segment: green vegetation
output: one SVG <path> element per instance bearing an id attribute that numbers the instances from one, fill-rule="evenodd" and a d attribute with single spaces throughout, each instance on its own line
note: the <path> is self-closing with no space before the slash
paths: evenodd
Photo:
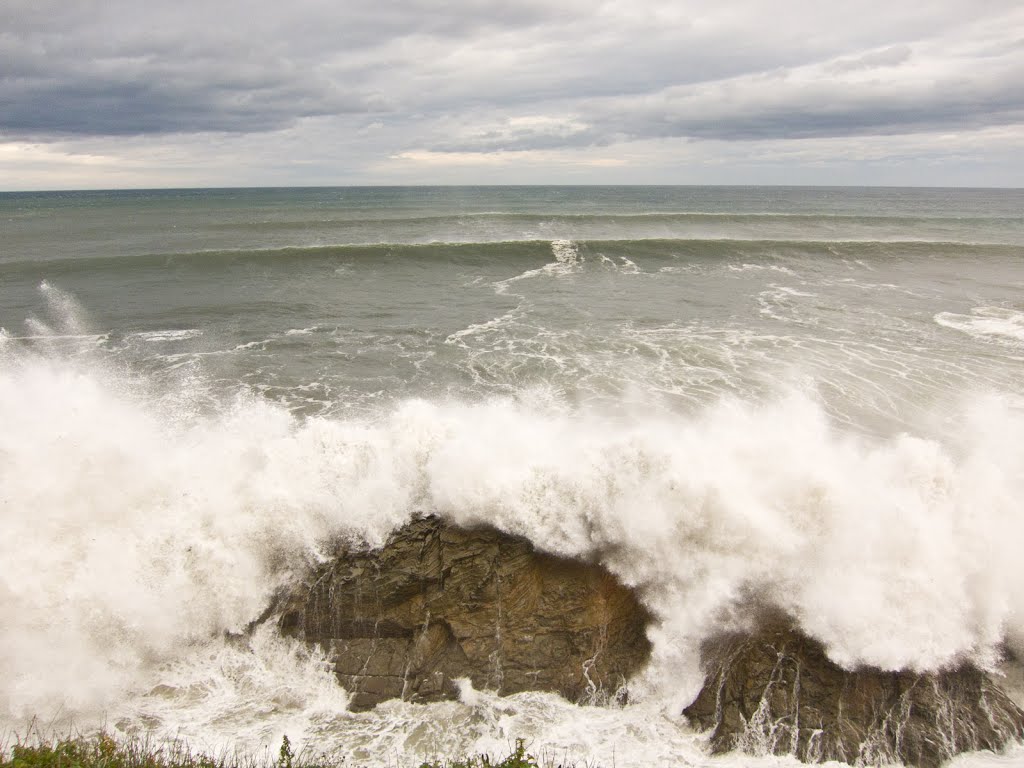
<path id="1" fill-rule="evenodd" d="M 276 760 L 255 758 L 217 757 L 193 753 L 183 744 L 176 742 L 157 746 L 140 739 L 116 739 L 104 732 L 96 736 L 65 738 L 22 743 L 0 748 L 0 768 L 340 768 L 346 764 L 346 758 L 305 758 L 303 753 L 294 754 L 288 737 L 284 736 Z M 527 752 L 522 739 L 517 739 L 514 750 L 498 762 L 485 755 L 449 760 L 424 762 L 418 768 L 542 768 L 536 758 Z"/>
<path id="2" fill-rule="evenodd" d="M 339 768 L 345 763 L 344 759 L 304 759 L 303 754 L 295 755 L 287 736 L 283 738 L 277 760 L 255 757 L 221 756 L 217 757 L 193 752 L 185 745 L 177 741 L 156 745 L 146 740 L 130 738 L 115 738 L 105 733 L 90 737 L 75 737 L 19 743 L 6 748 L 0 748 L 0 768 Z"/>
<path id="3" fill-rule="evenodd" d="M 525 751 L 523 739 L 517 739 L 515 750 L 499 762 L 494 762 L 486 755 L 480 755 L 464 759 L 440 762 L 425 762 L 419 768 L 540 768 L 535 757 Z"/>
<path id="4" fill-rule="evenodd" d="M 118 741 L 105 733 L 92 738 L 69 738 L 31 744 L 15 744 L 4 757 L 1 768 L 229 768 L 225 762 L 198 755 L 193 755 L 186 749 L 173 745 L 154 749 L 143 743 L 131 740 Z"/>

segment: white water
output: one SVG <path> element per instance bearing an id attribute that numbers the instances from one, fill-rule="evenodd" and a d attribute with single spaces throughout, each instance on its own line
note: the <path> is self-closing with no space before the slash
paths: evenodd
<path id="1" fill-rule="evenodd" d="M 551 241 L 551 250 L 555 260 L 538 268 L 528 270 L 516 276 L 503 280 L 497 281 L 493 284 L 497 294 L 505 294 L 512 283 L 540 276 L 560 276 L 571 275 L 580 269 L 582 262 L 576 243 L 570 240 L 558 239 Z"/>
<path id="2" fill-rule="evenodd" d="M 935 315 L 935 321 L 940 325 L 962 331 L 976 337 L 994 337 L 1024 343 L 1024 312 L 1000 307 L 977 307 L 972 310 L 972 314 L 968 315 L 945 312 Z"/>
<path id="3" fill-rule="evenodd" d="M 541 405 L 514 398 L 477 403 L 405 401 L 373 420 L 303 419 L 255 397 L 239 397 L 210 412 L 204 381 L 182 379 L 169 390 L 102 361 L 88 343 L 68 348 L 68 336 L 85 336 L 69 298 L 50 292 L 64 319 L 56 330 L 39 323 L 41 342 L 32 348 L 0 336 L 0 680 L 0 717 L 6 729 L 22 730 L 33 716 L 185 735 L 201 748 L 274 749 L 285 732 L 296 742 L 365 750 L 364 762 L 480 750 L 504 752 L 519 735 L 574 758 L 628 765 L 711 762 L 677 713 L 698 691 L 697 648 L 703 637 L 742 623 L 752 603 L 786 610 L 842 664 L 926 670 L 967 659 L 992 667 L 1005 644 L 1024 653 L 1024 571 L 1019 567 L 1024 485 L 1024 402 L 990 393 L 966 393 L 955 412 L 941 414 L 955 442 L 904 434 L 885 439 L 858 438 L 835 428 L 813 391 L 784 391 L 767 404 L 724 399 L 696 416 L 672 416 L 631 402 L 625 415 L 574 411 L 553 399 Z M 239 633 L 337 536 L 378 544 L 412 515 L 435 511 L 459 523 L 488 522 L 562 555 L 596 557 L 640 593 L 657 617 L 652 664 L 633 689 L 641 704 L 621 709 L 580 708 L 537 693 L 503 699 L 468 691 L 461 702 L 423 707 L 394 702 L 372 713 L 350 714 L 324 660 L 263 628 L 248 639 L 224 639 L 224 632 Z"/>

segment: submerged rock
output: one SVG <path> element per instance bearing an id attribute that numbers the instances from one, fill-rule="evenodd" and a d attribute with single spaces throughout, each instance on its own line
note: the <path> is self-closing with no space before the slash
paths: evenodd
<path id="1" fill-rule="evenodd" d="M 791 629 L 774 626 L 753 635 L 723 637 L 703 649 L 707 681 L 698 699 L 683 712 L 695 726 L 709 730 L 713 752 L 720 753 L 737 749 L 754 754 L 794 754 L 805 762 L 837 761 L 872 765 L 899 762 L 922 768 L 933 768 L 960 752 L 1000 748 L 1024 735 L 1024 714 L 982 671 L 970 666 L 937 674 L 889 673 L 868 669 L 846 671 L 829 660 L 820 644 Z"/>
<path id="2" fill-rule="evenodd" d="M 554 691 L 573 701 L 599 701 L 625 696 L 625 682 L 647 662 L 651 648 L 645 632 L 650 617 L 633 594 L 599 566 L 572 561 L 537 552 L 527 540 L 488 528 L 463 530 L 432 517 L 416 521 L 399 530 L 380 551 L 340 550 L 336 559 L 313 574 L 305 586 L 289 597 L 279 621 L 283 632 L 320 644 L 332 657 L 339 682 L 352 694 L 353 709 L 364 709 L 391 698 L 428 702 L 457 696 L 455 678 L 469 678 L 474 686 L 507 694 L 527 690 Z"/>

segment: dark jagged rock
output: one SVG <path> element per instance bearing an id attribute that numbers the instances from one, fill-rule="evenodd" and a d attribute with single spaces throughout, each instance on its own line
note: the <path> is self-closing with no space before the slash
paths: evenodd
<path id="1" fill-rule="evenodd" d="M 717 753 L 738 749 L 755 754 L 794 754 L 806 763 L 832 760 L 868 765 L 900 762 L 922 768 L 933 768 L 962 751 L 997 750 L 1024 734 L 1024 714 L 982 671 L 969 666 L 953 671 L 922 675 L 909 672 L 889 673 L 868 669 L 847 672 L 828 659 L 821 645 L 790 629 L 772 627 L 753 635 L 725 637 L 707 646 L 703 656 L 708 679 L 698 699 L 683 712 L 695 726 L 709 730 L 712 749 Z"/>
<path id="2" fill-rule="evenodd" d="M 538 553 L 527 540 L 488 529 L 462 530 L 428 517 L 405 526 L 379 551 L 342 551 L 285 604 L 279 623 L 283 631 L 324 647 L 332 657 L 340 683 L 351 692 L 354 709 L 368 708 L 390 697 L 427 702 L 456 696 L 453 678 L 469 677 L 474 686 L 507 694 L 527 690 L 555 691 L 573 702 L 623 696 L 625 681 L 647 662 L 651 650 L 645 632 L 650 617 L 631 593 L 602 568 Z"/>
<path id="3" fill-rule="evenodd" d="M 331 654 L 339 680 L 353 695 L 352 708 L 365 709 L 391 697 L 426 702 L 455 696 L 454 678 L 468 677 L 475 686 L 506 694 L 526 690 L 555 691 L 573 701 L 599 701 L 623 695 L 623 684 L 646 664 L 651 650 L 645 633 L 650 617 L 632 593 L 601 568 L 536 552 L 528 541 L 487 528 L 463 530 L 429 517 L 404 526 L 380 551 L 342 550 L 279 606 L 282 631 L 322 646 Z M 702 648 L 707 681 L 698 699 L 683 712 L 695 726 L 709 730 L 712 749 L 719 753 L 737 749 L 756 754 L 793 754 L 807 762 L 834 760 L 855 764 L 903 763 L 921 768 L 934 768 L 959 752 L 1000 748 L 1024 735 L 1024 713 L 981 671 L 972 667 L 929 675 L 861 669 L 847 672 L 829 660 L 821 646 L 774 617 L 758 633 L 720 637 Z"/>

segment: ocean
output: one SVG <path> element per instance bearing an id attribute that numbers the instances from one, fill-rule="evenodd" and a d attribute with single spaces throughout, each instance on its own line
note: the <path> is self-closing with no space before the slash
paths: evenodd
<path id="1" fill-rule="evenodd" d="M 33 724 L 180 739 L 211 752 L 276 755 L 282 738 L 368 766 L 401 766 L 469 752 L 507 753 L 518 737 L 551 759 L 609 766 L 770 766 L 797 764 L 785 758 L 710 754 L 679 713 L 700 688 L 699 645 L 754 603 L 787 613 L 842 665 L 933 671 L 968 659 L 1001 675 L 1021 704 L 1024 646 L 1024 190 L 717 187 L 377 187 L 0 193 L 0 733 L 24 734 Z M 652 660 L 623 707 L 578 706 L 541 692 L 505 697 L 468 689 L 460 701 L 427 705 L 394 702 L 353 714 L 324 657 L 252 622 L 339 539 L 377 546 L 402 524 L 423 513 L 524 535 L 543 551 L 600 562 L 639 593 L 655 617 Z M 1015 765 L 1024 761 L 1020 747 L 1004 755 L 968 755 L 956 765 Z"/>

